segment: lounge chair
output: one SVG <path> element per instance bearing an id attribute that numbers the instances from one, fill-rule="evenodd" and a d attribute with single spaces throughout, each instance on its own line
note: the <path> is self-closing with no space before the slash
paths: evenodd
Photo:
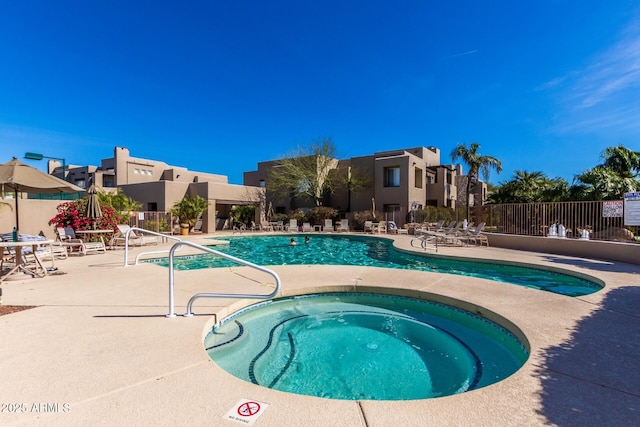
<path id="1" fill-rule="evenodd" d="M 432 227 L 427 226 L 427 230 L 432 231 L 438 232 L 441 231 L 444 225 L 444 220 L 440 220 Z M 448 226 L 452 227 L 450 226 L 455 222 L 453 222 Z"/>
<path id="2" fill-rule="evenodd" d="M 314 230 L 310 223 L 308 222 L 304 222 L 302 226 L 302 231 L 305 232 L 313 232 Z"/>
<path id="3" fill-rule="evenodd" d="M 373 221 L 365 221 L 364 224 L 364 233 L 373 233 Z"/>
<path id="4" fill-rule="evenodd" d="M 298 230 L 298 228 L 297 219 L 290 219 L 289 224 L 287 227 L 287 231 L 292 232 L 297 232 Z"/>
<path id="5" fill-rule="evenodd" d="M 348 232 L 349 232 L 349 228 L 348 219 L 341 219 L 340 222 L 340 224 L 337 230 L 338 231 L 343 232 L 341 231 Z"/>
<path id="6" fill-rule="evenodd" d="M 483 233 L 483 229 L 486 223 L 482 222 L 477 226 L 471 234 L 467 237 L 467 241 L 472 242 L 475 244 L 482 246 L 483 244 L 489 247 L 489 242 L 487 236 Z"/>
<path id="7" fill-rule="evenodd" d="M 261 221 L 260 227 L 260 231 L 274 231 L 274 229 L 272 225 L 267 221 Z"/>
<path id="8" fill-rule="evenodd" d="M 378 234 L 387 233 L 387 222 L 385 221 L 381 221 L 378 223 L 374 223 L 373 228 L 374 226 L 374 231 L 378 233 Z"/>
<path id="9" fill-rule="evenodd" d="M 438 237 L 449 236 L 455 236 L 463 226 L 463 222 L 461 221 L 456 223 L 456 221 L 452 221 L 446 228 L 442 228 L 440 231 L 427 231 L 427 234 Z"/>
<path id="10" fill-rule="evenodd" d="M 142 234 L 137 234 L 132 230 L 129 234 L 129 244 L 131 245 L 140 246 L 150 244 L 158 244 L 158 238 L 155 236 Z M 127 224 L 119 224 L 117 226 L 118 232 L 114 236 L 112 240 L 112 246 L 120 244 L 124 245 L 127 232 L 132 228 Z"/>
<path id="11" fill-rule="evenodd" d="M 445 222 L 441 220 L 435 226 L 429 226 L 429 224 L 425 223 L 419 225 L 414 228 L 414 234 L 416 237 L 425 234 L 429 231 L 437 231 L 441 229 L 444 223 Z"/>
<path id="12" fill-rule="evenodd" d="M 388 233 L 397 234 L 408 234 L 408 230 L 404 228 L 399 228 L 394 221 L 388 221 L 387 223 Z"/>
<path id="13" fill-rule="evenodd" d="M 330 231 L 332 232 L 334 231 L 333 220 L 331 219 L 325 219 L 324 222 L 323 231 L 326 232 Z"/>
<path id="14" fill-rule="evenodd" d="M 192 230 L 192 232 L 196 232 L 201 233 L 202 231 L 202 229 L 203 221 L 201 216 L 199 216 Z"/>
<path id="15" fill-rule="evenodd" d="M 485 242 L 488 247 L 488 240 L 485 236 L 481 234 L 486 223 L 482 222 L 475 228 L 468 227 L 467 232 L 457 236 L 451 236 L 446 239 L 453 243 L 463 245 L 472 243 L 481 245 Z"/>
<path id="16" fill-rule="evenodd" d="M 57 236 L 57 240 L 61 246 L 68 248 L 68 253 L 72 254 L 76 253 L 80 255 L 85 255 L 89 253 L 106 253 L 106 247 L 102 241 L 90 242 L 82 240 L 76 236 L 74 230 L 70 227 L 56 227 Z"/>
<path id="17" fill-rule="evenodd" d="M 445 234 L 449 234 L 453 232 L 455 230 L 456 226 L 456 222 L 457 221 L 453 220 L 445 228 L 442 224 L 439 228 L 435 228 L 432 230 L 427 230 L 426 234 L 434 235 Z M 462 226 L 462 222 L 460 222 L 458 226 Z"/>

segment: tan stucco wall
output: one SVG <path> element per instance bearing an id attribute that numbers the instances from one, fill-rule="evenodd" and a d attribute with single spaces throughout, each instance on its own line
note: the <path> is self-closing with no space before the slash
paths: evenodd
<path id="1" fill-rule="evenodd" d="M 55 238 L 55 233 L 53 227 L 48 225 L 48 221 L 54 217 L 57 213 L 57 206 L 66 201 L 55 200 L 19 199 L 19 213 L 20 233 L 37 235 L 42 231 L 48 238 Z M 2 199 L 0 206 L 0 232 L 3 233 L 11 232 L 15 224 L 15 199 Z"/>
<path id="2" fill-rule="evenodd" d="M 526 236 L 495 233 L 487 233 L 490 245 L 496 247 L 528 251 L 573 256 L 594 259 L 599 259 L 637 264 L 640 264 L 640 244 L 593 240 L 584 240 L 565 238 L 553 238 L 534 236 Z"/>

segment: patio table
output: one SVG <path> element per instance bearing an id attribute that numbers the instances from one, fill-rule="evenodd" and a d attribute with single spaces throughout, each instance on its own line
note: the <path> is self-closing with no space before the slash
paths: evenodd
<path id="1" fill-rule="evenodd" d="M 47 270 L 36 255 L 37 248 L 41 245 L 49 245 L 51 247 L 55 240 L 47 239 L 45 240 L 11 241 L 0 241 L 0 259 L 4 260 L 5 249 L 15 248 L 15 265 L 5 273 L 1 273 L 0 282 L 6 280 L 10 280 L 10 276 L 22 273 L 36 277 L 43 277 L 47 275 Z M 35 260 L 35 267 L 27 266 L 22 255 L 22 248 L 31 246 Z"/>

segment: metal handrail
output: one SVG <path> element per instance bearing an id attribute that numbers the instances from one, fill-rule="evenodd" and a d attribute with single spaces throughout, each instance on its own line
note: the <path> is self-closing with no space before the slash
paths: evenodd
<path id="1" fill-rule="evenodd" d="M 277 273 L 269 269 L 213 249 L 192 242 L 184 241 L 180 241 L 172 246 L 169 252 L 169 313 L 165 316 L 170 318 L 176 316 L 174 306 L 174 290 L 175 284 L 174 275 L 174 256 L 175 252 L 185 245 L 213 254 L 232 261 L 242 265 L 250 267 L 269 274 L 274 277 L 276 284 L 274 291 L 269 294 L 238 294 L 216 293 L 196 293 L 189 299 L 186 312 L 183 316 L 188 317 L 193 316 L 192 307 L 194 301 L 199 298 L 235 298 L 266 299 L 271 298 L 277 295 L 280 291 L 281 285 L 281 281 Z"/>
<path id="2" fill-rule="evenodd" d="M 435 251 L 437 254 L 438 250 L 438 240 L 437 236 L 433 235 L 429 235 L 425 233 L 411 239 L 410 244 L 413 247 L 417 247 L 414 245 L 414 241 L 416 241 L 420 242 L 420 247 L 426 250 L 427 248 L 427 244 L 430 243 L 434 245 L 435 247 Z"/>
<path id="3" fill-rule="evenodd" d="M 179 238 L 145 229 L 137 227 L 130 227 L 125 233 L 124 263 L 124 267 L 128 267 L 129 237 L 130 233 L 134 231 L 140 231 L 149 234 L 158 236 L 164 238 L 175 240 L 179 242 L 183 241 Z M 155 254 L 169 253 L 169 250 L 161 250 L 159 251 L 149 251 L 140 253 L 136 257 L 133 265 L 138 265 L 139 260 L 142 255 Z"/>

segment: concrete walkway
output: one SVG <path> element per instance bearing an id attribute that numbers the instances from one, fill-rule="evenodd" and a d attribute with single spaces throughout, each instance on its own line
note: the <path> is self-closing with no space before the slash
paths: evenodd
<path id="1" fill-rule="evenodd" d="M 150 264 L 123 267 L 123 249 L 55 262 L 61 274 L 38 279 L 2 282 L 3 305 L 34 305 L 38 308 L 1 316 L 0 365 L 0 425 L 93 426 L 173 426 L 177 425 L 220 426 L 243 425 L 226 417 L 243 398 L 269 405 L 255 421 L 255 426 L 508 426 L 547 425 L 570 426 L 640 425 L 640 266 L 485 247 L 454 248 L 440 248 L 437 256 L 458 256 L 515 261 L 570 270 L 602 279 L 607 287 L 596 294 L 573 298 L 502 283 L 453 275 L 365 267 L 281 266 L 272 268 L 282 277 L 284 295 L 319 288 L 357 289 L 384 287 L 432 293 L 469 302 L 511 320 L 525 335 L 531 347 L 531 357 L 517 373 L 496 384 L 459 395 L 427 400 L 390 402 L 329 400 L 280 392 L 244 382 L 219 369 L 204 352 L 203 337 L 214 322 L 216 313 L 223 315 L 230 304 L 243 304 L 232 300 L 198 300 L 193 309 L 197 316 L 168 318 L 168 268 Z M 176 272 L 176 312 L 183 313 L 189 297 L 197 292 L 270 292 L 269 276 L 242 267 Z M 396 247 L 421 252 L 408 245 L 412 236 L 394 236 Z M 225 238 L 220 233 L 188 237 L 202 244 L 208 238 Z"/>

